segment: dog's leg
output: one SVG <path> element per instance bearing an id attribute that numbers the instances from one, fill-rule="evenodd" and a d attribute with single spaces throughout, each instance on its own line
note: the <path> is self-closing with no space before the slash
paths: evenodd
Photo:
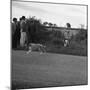
<path id="1" fill-rule="evenodd" d="M 45 54 L 46 52 L 46 47 L 43 47 L 43 50 Z"/>
<path id="2" fill-rule="evenodd" d="M 40 54 L 43 54 L 41 47 L 39 47 Z"/>
<path id="3" fill-rule="evenodd" d="M 29 49 L 27 52 L 28 55 L 32 50 L 30 46 Z"/>
<path id="4" fill-rule="evenodd" d="M 32 51 L 30 50 L 26 52 L 28 53 L 26 54 L 28 54 Z"/>
<path id="5" fill-rule="evenodd" d="M 43 46 L 42 45 L 41 49 L 43 53 L 46 53 L 45 47 Z"/>
<path id="6" fill-rule="evenodd" d="M 40 53 L 41 54 L 43 54 L 42 50 Z"/>

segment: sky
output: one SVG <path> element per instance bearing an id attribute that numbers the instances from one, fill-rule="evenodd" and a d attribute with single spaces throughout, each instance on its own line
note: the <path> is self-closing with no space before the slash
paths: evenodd
<path id="1" fill-rule="evenodd" d="M 67 24 L 65 23 L 70 23 L 73 28 L 79 28 L 82 23 L 86 28 L 87 24 L 87 6 L 75 5 L 59 4 L 42 3 L 30 2 L 26 2 L 12 1 L 12 18 L 15 17 L 19 19 L 20 17 L 24 15 L 25 16 L 28 18 L 28 17 L 32 16 L 36 16 L 36 18 L 41 20 L 43 22 L 47 21 L 48 22 L 52 22 L 50 23 L 57 24 L 59 26 L 64 26 Z"/>

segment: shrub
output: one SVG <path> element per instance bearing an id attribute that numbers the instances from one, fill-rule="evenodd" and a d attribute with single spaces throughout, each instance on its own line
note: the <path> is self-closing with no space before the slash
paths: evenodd
<path id="1" fill-rule="evenodd" d="M 28 34 L 27 32 L 28 36 L 28 43 L 32 42 L 37 43 L 43 43 L 48 40 L 49 40 L 49 33 L 51 32 L 47 32 L 45 28 L 44 26 L 43 28 L 43 25 L 40 20 L 33 17 L 32 18 L 28 18 L 27 21 L 27 25 L 28 29 L 27 27 Z"/>
<path id="2" fill-rule="evenodd" d="M 78 34 L 75 35 L 74 40 L 78 41 L 76 42 L 81 42 L 83 40 L 87 40 L 87 30 L 80 30 Z"/>
<path id="3" fill-rule="evenodd" d="M 63 33 L 62 35 L 61 31 L 52 31 L 51 35 L 50 33 L 51 43 L 57 46 L 62 46 L 63 44 Z"/>
<path id="4" fill-rule="evenodd" d="M 62 46 L 63 45 L 63 41 L 61 39 L 57 38 L 53 38 L 52 41 L 53 44 L 58 46 Z"/>

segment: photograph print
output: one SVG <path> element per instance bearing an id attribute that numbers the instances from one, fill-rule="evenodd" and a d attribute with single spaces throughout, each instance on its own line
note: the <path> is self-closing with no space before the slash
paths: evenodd
<path id="1" fill-rule="evenodd" d="M 86 5 L 78 4 L 60 3 L 46 2 L 42 2 L 18 0 L 11 0 L 11 90 L 24 89 L 39 88 L 54 87 L 73 86 L 88 85 L 88 56 L 87 50 L 88 36 L 88 25 L 87 21 L 88 17 L 88 10 L 87 12 L 88 6 Z"/>

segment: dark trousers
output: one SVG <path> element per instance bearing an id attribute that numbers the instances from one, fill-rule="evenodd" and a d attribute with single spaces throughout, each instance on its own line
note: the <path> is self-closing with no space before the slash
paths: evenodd
<path id="1" fill-rule="evenodd" d="M 17 48 L 18 45 L 19 47 L 20 43 L 20 32 L 19 31 L 15 31 L 15 32 L 12 36 L 12 48 L 15 49 Z"/>

